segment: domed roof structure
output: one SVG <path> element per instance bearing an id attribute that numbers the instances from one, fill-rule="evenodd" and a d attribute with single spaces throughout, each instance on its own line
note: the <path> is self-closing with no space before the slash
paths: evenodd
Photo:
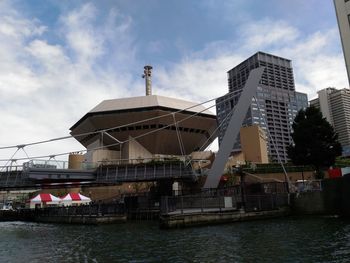
<path id="1" fill-rule="evenodd" d="M 181 155 L 181 151 L 178 138 L 178 133 L 183 143 L 185 154 L 189 154 L 203 146 L 205 147 L 211 143 L 216 137 L 211 134 L 215 132 L 217 126 L 216 115 L 205 109 L 205 107 L 192 102 L 178 99 L 154 95 L 136 97 L 107 100 L 103 101 L 90 111 L 71 127 L 71 134 L 83 145 L 88 148 L 97 141 L 108 149 L 113 150 L 121 150 L 120 145 L 116 145 L 116 141 L 125 142 L 133 138 L 144 148 L 151 154 Z M 80 134 L 102 130 L 109 129 L 107 135 L 103 136 L 99 133 L 83 136 L 78 135 Z M 175 126 L 175 121 L 178 122 L 178 127 Z"/>

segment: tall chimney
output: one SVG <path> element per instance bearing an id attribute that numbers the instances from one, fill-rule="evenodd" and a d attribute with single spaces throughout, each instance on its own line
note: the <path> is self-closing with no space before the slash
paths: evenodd
<path id="1" fill-rule="evenodd" d="M 152 78 L 151 80 L 152 74 L 152 66 L 148 65 L 144 66 L 144 75 L 143 73 L 142 77 L 145 78 L 146 91 L 146 96 L 152 95 Z"/>

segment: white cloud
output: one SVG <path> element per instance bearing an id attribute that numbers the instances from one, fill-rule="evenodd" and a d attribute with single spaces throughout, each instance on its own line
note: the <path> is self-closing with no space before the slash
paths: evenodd
<path id="1" fill-rule="evenodd" d="M 29 20 L 21 16 L 8 2 L 5 9 L 4 3 L 0 2 L 0 89 L 2 100 L 0 111 L 4 125 L 0 126 L 0 146 L 24 143 L 66 135 L 69 128 L 88 111 L 103 99 L 133 96 L 143 93 L 143 85 L 139 75 L 134 74 L 135 67 L 140 67 L 138 48 L 133 35 L 133 20 L 116 9 L 112 9 L 102 17 L 93 4 L 86 4 L 62 16 L 57 28 L 47 28 L 36 20 Z M 298 29 L 283 21 L 274 21 L 266 19 L 241 25 L 241 37 L 207 43 L 202 50 L 191 50 L 182 46 L 180 38 L 177 43 L 184 51 L 185 56 L 169 66 L 155 65 L 153 85 L 155 94 L 171 96 L 201 102 L 227 93 L 227 71 L 258 50 L 269 52 L 292 59 L 294 67 L 297 89 L 312 95 L 318 90 L 328 86 L 345 87 L 347 83 L 344 63 L 342 54 L 334 51 L 334 45 L 338 45 L 337 29 L 333 29 L 323 32 L 317 32 L 305 38 Z M 35 147 L 26 150 L 31 155 L 40 155 L 79 150 L 83 147 L 71 140 Z M 42 35 L 45 30 L 55 30 L 60 32 L 62 43 L 52 43 Z M 148 46 L 158 52 L 162 47 L 162 43 L 156 40 Z M 12 152 L 0 152 L 0 159 L 8 157 Z"/>
<path id="2" fill-rule="evenodd" d="M 40 87 L 40 84 L 32 70 L 23 63 L 26 57 L 26 50 L 23 48 L 26 44 L 26 40 L 34 37 L 38 37 L 47 29 L 34 20 L 30 20 L 22 18 L 7 5 L 6 1 L 1 3 L 2 11 L 0 17 L 0 58 L 1 56 L 0 64 L 0 91 L 3 100 L 25 95 L 36 90 Z"/>
<path id="3" fill-rule="evenodd" d="M 62 71 L 62 67 L 63 68 L 71 63 L 70 59 L 66 55 L 62 47 L 58 45 L 49 45 L 46 41 L 35 39 L 26 46 L 26 50 L 33 59 L 38 63 L 37 67 L 46 72 L 50 72 L 51 74 L 54 72 L 57 74 Z"/>
<path id="4" fill-rule="evenodd" d="M 96 18 L 99 14 L 93 5 L 87 4 L 61 17 L 60 24 L 58 29 L 66 41 L 61 44 L 52 44 L 43 38 L 42 34 L 46 28 L 37 21 L 28 20 L 17 13 L 12 6 L 8 4 L 6 13 L 0 12 L 0 19 L 2 26 L 0 30 L 0 55 L 4 55 L 0 63 L 0 90 L 3 101 L 0 105 L 0 111 L 4 125 L 0 126 L 0 146 L 15 145 L 67 135 L 71 126 L 89 110 L 102 100 L 116 97 L 131 96 L 133 91 L 128 89 L 134 85 L 133 80 L 127 70 L 123 69 L 123 62 L 129 62 L 132 67 L 135 50 L 130 32 L 132 22 L 130 18 L 112 10 L 104 17 L 102 24 L 97 25 Z M 84 148 L 72 139 L 55 145 L 51 144 L 29 147 L 26 151 L 32 156 L 79 150 Z M 14 150 L 0 151 L 0 159 L 8 158 Z"/>
<path id="5" fill-rule="evenodd" d="M 299 31 L 295 28 L 289 25 L 283 21 L 273 21 L 269 19 L 265 19 L 258 22 L 251 22 L 242 26 L 240 34 L 245 41 L 248 48 L 251 49 L 259 49 L 262 47 L 287 45 L 291 42 L 295 41 L 299 35 Z"/>
<path id="6" fill-rule="evenodd" d="M 64 34 L 67 40 L 67 43 L 70 49 L 72 49 L 78 60 L 82 63 L 87 63 L 92 60 L 104 53 L 103 44 L 104 37 L 102 33 L 94 25 L 97 15 L 97 11 L 94 5 L 90 3 L 85 4 L 79 9 L 74 10 L 65 16 L 61 17 L 61 20 L 64 26 Z"/>
<path id="7" fill-rule="evenodd" d="M 185 98 L 196 101 L 202 101 L 220 96 L 227 92 L 227 75 L 224 73 L 243 58 L 241 56 L 232 54 L 231 56 L 222 56 L 209 59 L 189 58 L 182 60 L 181 63 L 173 65 L 172 69 L 167 69 L 161 68 L 154 72 L 155 92 L 159 94 L 170 95 L 174 97 Z"/>
<path id="8" fill-rule="evenodd" d="M 292 60 L 293 65 L 297 91 L 306 92 L 311 98 L 315 95 L 316 91 L 330 86 L 334 86 L 342 88 L 347 86 L 345 66 L 342 54 L 334 51 L 334 46 L 339 45 L 337 36 L 338 30 L 334 28 L 324 32 L 316 32 L 306 37 L 302 37 L 298 29 L 293 27 L 282 21 L 275 22 L 265 19 L 261 21 L 256 21 L 243 25 L 242 30 L 247 34 L 242 34 L 242 38 L 233 43 L 229 41 L 217 41 L 212 43 L 208 43 L 203 50 L 194 52 L 192 57 L 185 58 L 169 69 L 163 69 L 154 73 L 156 79 L 163 93 L 171 94 L 178 97 L 185 97 L 195 99 L 202 99 L 216 97 L 224 94 L 228 89 L 226 72 L 248 57 L 259 50 L 287 58 Z"/>
<path id="9" fill-rule="evenodd" d="M 41 35 L 46 29 L 46 27 L 37 25 L 36 21 L 31 21 L 26 19 L 22 19 L 18 20 L 13 17 L 5 15 L 1 17 L 0 32 L 0 34 L 4 37 L 15 39 L 19 40 L 24 37 L 28 37 L 37 35 Z"/>
<path id="10" fill-rule="evenodd" d="M 293 60 L 294 75 L 296 80 L 296 86 L 297 90 L 307 93 L 310 99 L 315 97 L 317 91 L 331 86 L 333 87 L 342 88 L 348 87 L 344 58 L 342 52 L 336 52 L 334 47 L 340 44 L 337 27 L 324 32 L 316 32 L 312 34 L 305 39 L 299 39 L 286 47 L 283 47 L 275 51 L 283 55 L 287 56 Z"/>

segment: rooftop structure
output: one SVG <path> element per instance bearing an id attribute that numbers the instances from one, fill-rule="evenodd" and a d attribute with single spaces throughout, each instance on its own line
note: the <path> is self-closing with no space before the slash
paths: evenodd
<path id="1" fill-rule="evenodd" d="M 142 77 L 145 78 L 146 94 L 146 96 L 152 95 L 152 78 L 151 80 L 152 75 L 152 71 L 153 67 L 149 65 L 146 65 L 144 68 L 144 75 L 143 73 Z"/>

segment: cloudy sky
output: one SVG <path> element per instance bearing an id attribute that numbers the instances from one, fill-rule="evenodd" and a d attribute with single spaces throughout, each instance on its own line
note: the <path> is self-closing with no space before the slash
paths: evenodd
<path id="1" fill-rule="evenodd" d="M 144 95 L 144 82 L 141 76 L 145 63 L 154 66 L 153 93 L 201 102 L 227 93 L 227 71 L 259 50 L 292 59 L 297 90 L 307 93 L 313 99 L 318 90 L 331 86 L 343 88 L 348 85 L 335 13 L 332 0 L 228 0 L 224 1 L 206 0 L 199 1 L 179 0 L 174 1 L 154 0 L 101 0 L 97 1 L 43 0 L 0 0 L 0 111 L 1 115 L 0 146 L 16 145 L 68 135 L 70 127 L 88 111 L 104 99 Z M 73 138 L 68 140 L 25 148 L 29 156 L 53 154 L 83 149 Z M 0 159 L 8 159 L 16 149 L 0 150 Z M 16 153 L 17 158 L 25 156 L 24 151 Z"/>

